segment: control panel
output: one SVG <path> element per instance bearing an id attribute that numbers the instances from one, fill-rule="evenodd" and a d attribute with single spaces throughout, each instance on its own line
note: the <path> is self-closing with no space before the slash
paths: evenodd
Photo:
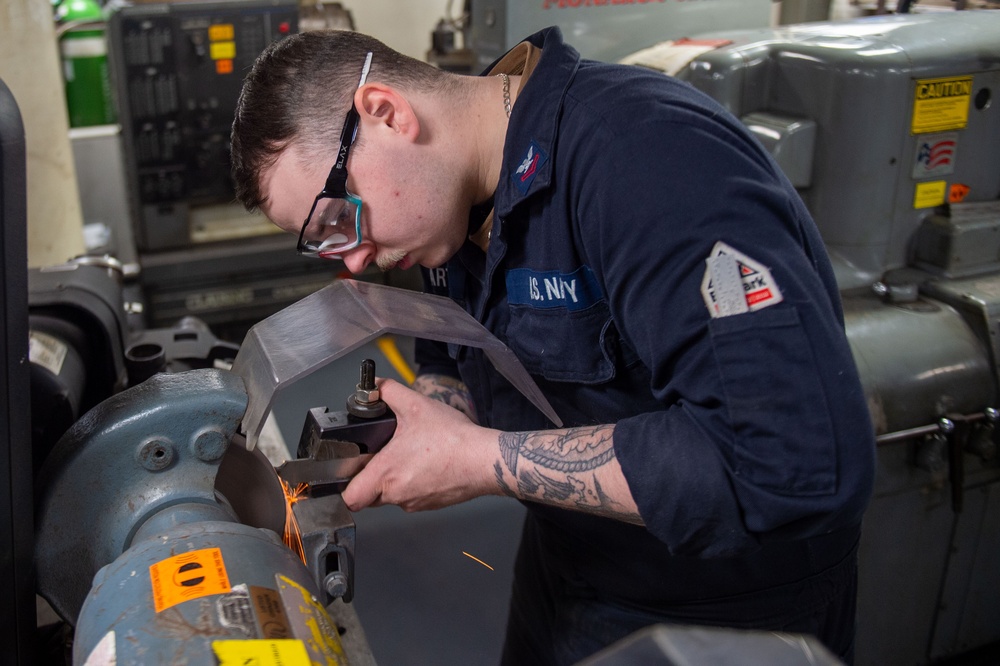
<path id="1" fill-rule="evenodd" d="M 110 18 L 109 37 L 113 76 L 122 127 L 127 175 L 138 249 L 144 252 L 183 247 L 192 243 L 191 207 L 232 202 L 234 197 L 230 176 L 229 133 L 242 81 L 258 54 L 271 42 L 298 31 L 298 11 L 295 1 L 230 0 L 226 2 L 137 5 L 120 9 Z"/>

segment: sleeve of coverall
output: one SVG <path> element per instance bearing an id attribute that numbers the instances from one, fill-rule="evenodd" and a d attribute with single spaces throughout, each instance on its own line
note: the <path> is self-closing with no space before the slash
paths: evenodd
<path id="1" fill-rule="evenodd" d="M 752 550 L 761 539 L 804 538 L 858 521 L 870 490 L 870 473 L 851 460 L 870 458 L 871 442 L 859 383 L 844 333 L 835 288 L 821 274 L 829 267 L 810 256 L 808 237 L 818 239 L 812 221 L 767 156 L 736 127 L 693 112 L 694 118 L 633 124 L 627 128 L 606 126 L 576 148 L 571 162 L 584 171 L 574 177 L 578 231 L 587 259 L 605 290 L 613 323 L 651 371 L 652 390 L 664 409 L 618 421 L 613 439 L 616 453 L 647 528 L 675 552 L 706 557 L 731 555 Z M 748 312 L 715 317 L 706 300 L 708 258 L 719 251 L 719 242 L 741 254 L 739 270 L 756 271 L 778 289 Z"/>

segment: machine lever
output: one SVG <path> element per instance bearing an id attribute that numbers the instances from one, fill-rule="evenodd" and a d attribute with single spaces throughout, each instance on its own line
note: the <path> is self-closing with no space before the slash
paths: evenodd
<path id="1" fill-rule="evenodd" d="M 964 456 L 970 434 L 971 427 L 968 421 L 960 415 L 951 415 L 940 420 L 942 430 L 949 434 L 948 440 L 948 458 L 949 480 L 952 508 L 955 513 L 961 513 L 963 508 L 965 475 Z"/>

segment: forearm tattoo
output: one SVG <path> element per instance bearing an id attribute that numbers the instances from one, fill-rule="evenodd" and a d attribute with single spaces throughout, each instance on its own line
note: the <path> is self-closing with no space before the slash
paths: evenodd
<path id="1" fill-rule="evenodd" d="M 474 422 L 477 421 L 471 393 L 462 381 L 446 375 L 432 375 L 419 375 L 413 383 L 412 388 L 426 396 L 444 403 L 462 412 Z"/>
<path id="2" fill-rule="evenodd" d="M 642 525 L 641 518 L 605 494 L 598 479 L 597 472 L 615 457 L 613 445 L 613 426 L 604 425 L 593 427 L 582 427 L 550 432 L 502 432 L 499 437 L 500 456 L 503 464 L 516 481 L 517 489 L 510 487 L 499 460 L 494 467 L 496 482 L 504 494 L 561 506 L 565 506 L 595 514 Z"/>

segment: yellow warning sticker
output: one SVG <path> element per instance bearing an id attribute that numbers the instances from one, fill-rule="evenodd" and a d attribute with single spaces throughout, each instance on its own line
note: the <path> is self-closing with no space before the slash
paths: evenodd
<path id="1" fill-rule="evenodd" d="M 228 593 L 231 589 L 220 548 L 208 548 L 177 555 L 158 562 L 150 566 L 150 575 L 154 600 L 154 606 L 157 613 L 183 602 L 211 595 Z"/>
<path id="2" fill-rule="evenodd" d="M 236 54 L 236 47 L 235 42 L 229 41 L 224 42 L 215 42 L 210 44 L 210 58 L 213 60 L 232 60 Z"/>
<path id="3" fill-rule="evenodd" d="M 293 580 L 281 574 L 276 574 L 279 593 L 292 625 L 294 635 L 302 639 L 310 656 L 315 663 L 331 666 L 345 666 L 347 662 L 336 624 L 326 610 L 307 589 Z"/>
<path id="4" fill-rule="evenodd" d="M 946 181 L 931 181 L 916 184 L 914 200 L 914 208 L 918 209 L 934 207 L 945 203 L 947 191 L 947 185 Z"/>
<path id="5" fill-rule="evenodd" d="M 911 134 L 938 132 L 964 128 L 967 124 L 973 85 L 973 76 L 953 77 L 917 80 L 915 84 Z"/>
<path id="6" fill-rule="evenodd" d="M 255 640 L 221 640 L 213 641 L 212 647 L 220 666 L 244 666 L 248 664 L 255 666 L 308 666 L 312 663 L 302 641 L 291 639 L 269 640 L 257 639 Z"/>

